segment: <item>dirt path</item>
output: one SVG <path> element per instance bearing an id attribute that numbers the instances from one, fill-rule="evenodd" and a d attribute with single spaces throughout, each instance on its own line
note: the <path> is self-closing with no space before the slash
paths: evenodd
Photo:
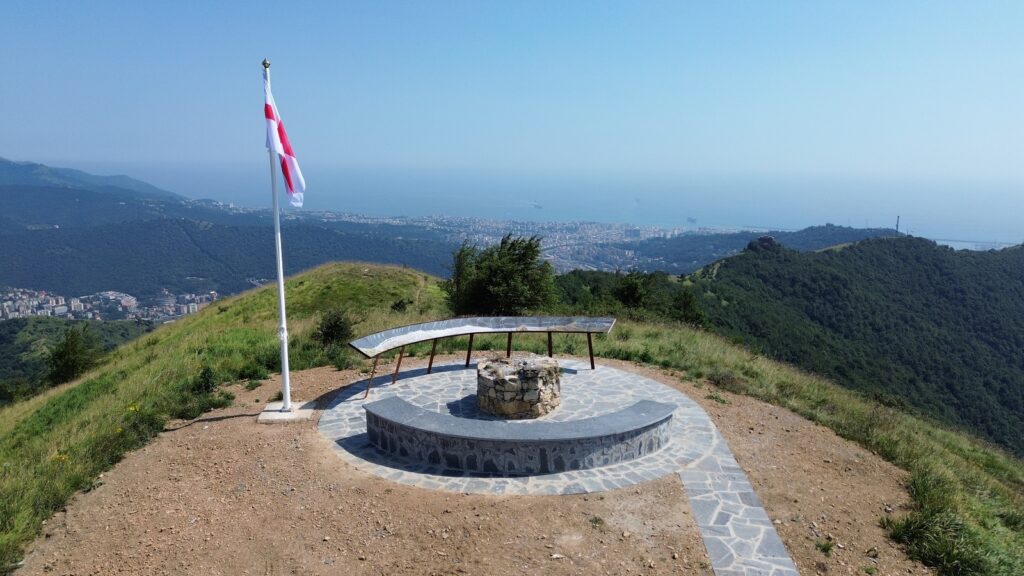
<path id="1" fill-rule="evenodd" d="M 637 487 L 599 494 L 549 497 L 503 497 L 432 492 L 387 482 L 350 467 L 333 454 L 313 423 L 267 426 L 255 424 L 254 417 L 277 388 L 276 378 L 253 391 L 231 386 L 238 399 L 232 408 L 212 412 L 193 422 L 177 422 L 150 445 L 130 455 L 105 476 L 97 489 L 79 496 L 48 523 L 18 574 L 310 574 L 710 574 L 704 550 L 676 475 Z M 878 574 L 929 573 L 888 542 L 877 521 L 888 506 L 898 509 L 905 504 L 904 473 L 827 430 L 779 408 L 721 392 L 728 405 L 705 399 L 708 392 L 662 372 L 605 360 L 676 387 L 696 400 L 709 412 L 751 480 L 802 573 L 865 574 L 864 567 L 875 566 Z M 323 368 L 292 374 L 295 400 L 310 400 L 362 377 L 356 372 Z M 836 544 L 828 558 L 814 546 L 831 535 Z"/>

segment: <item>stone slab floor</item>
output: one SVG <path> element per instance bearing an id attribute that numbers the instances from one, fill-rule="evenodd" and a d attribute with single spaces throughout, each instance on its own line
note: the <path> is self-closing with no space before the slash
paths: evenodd
<path id="1" fill-rule="evenodd" d="M 530 477 L 496 477 L 454 474 L 443 469 L 407 462 L 378 452 L 366 439 L 364 403 L 395 395 L 421 407 L 458 418 L 491 418 L 475 409 L 476 369 L 458 364 L 436 366 L 430 375 L 423 369 L 404 371 L 393 386 L 390 375 L 375 377 L 369 399 L 362 398 L 368 382 L 360 382 L 341 390 L 327 401 L 318 425 L 320 433 L 329 439 L 340 457 L 358 468 L 396 482 L 430 489 L 474 493 L 548 495 L 595 492 L 630 486 L 675 473 L 681 478 L 716 576 L 796 576 L 796 568 L 748 480 L 715 426 L 703 409 L 681 392 L 642 376 L 602 365 L 592 371 L 586 362 L 562 359 L 562 406 L 541 419 L 515 422 L 526 427 L 538 421 L 569 421 L 613 412 L 644 399 L 676 404 L 668 442 L 662 450 L 630 462 L 607 467 Z"/>

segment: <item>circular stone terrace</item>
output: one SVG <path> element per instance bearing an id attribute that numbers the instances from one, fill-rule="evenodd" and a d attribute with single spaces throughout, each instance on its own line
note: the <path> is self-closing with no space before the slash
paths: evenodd
<path id="1" fill-rule="evenodd" d="M 418 407 L 457 419 L 498 419 L 479 411 L 476 406 L 477 374 L 475 366 L 466 368 L 462 363 L 435 366 L 431 375 L 424 369 L 406 370 L 393 385 L 391 376 L 375 377 L 369 398 L 362 398 L 369 382 L 364 380 L 340 390 L 325 403 L 318 427 L 340 457 L 357 468 L 389 480 L 428 489 L 468 493 L 519 495 L 551 495 L 596 492 L 632 486 L 670 474 L 679 474 L 716 574 L 796 576 L 797 570 L 749 482 L 722 437 L 703 409 L 681 392 L 653 380 L 626 371 L 605 366 L 590 369 L 589 362 L 560 359 L 562 402 L 558 409 L 538 419 L 508 421 L 517 426 L 530 426 L 540 422 L 566 422 L 610 414 L 645 399 L 677 406 L 668 425 L 668 437 L 660 450 L 626 462 L 595 468 L 529 476 L 512 477 L 466 473 L 406 460 L 383 453 L 368 441 L 364 405 L 394 395 Z"/>
<path id="2" fill-rule="evenodd" d="M 461 363 L 435 366 L 431 375 L 423 369 L 405 371 L 393 386 L 390 375 L 373 379 L 373 388 L 368 398 L 362 397 L 368 383 L 364 380 L 348 387 L 329 400 L 319 421 L 319 431 L 332 441 L 337 453 L 344 459 L 359 468 L 393 481 L 426 488 L 471 493 L 552 495 L 603 491 L 620 488 L 648 481 L 676 472 L 687 464 L 702 459 L 715 444 L 713 431 L 687 417 L 690 412 L 703 410 L 683 394 L 660 383 L 617 369 L 601 366 L 591 370 L 588 363 L 561 359 L 562 406 L 548 414 L 537 419 L 510 421 L 514 426 L 531 426 L 541 422 L 567 422 L 616 412 L 641 400 L 653 400 L 678 406 L 669 425 L 669 440 L 661 450 L 625 463 L 596 468 L 530 476 L 505 476 L 467 473 L 410 461 L 383 453 L 370 443 L 366 433 L 365 404 L 394 395 L 423 409 L 462 419 L 497 420 L 501 418 L 481 412 L 476 406 L 477 372 L 474 365 L 467 369 Z"/>

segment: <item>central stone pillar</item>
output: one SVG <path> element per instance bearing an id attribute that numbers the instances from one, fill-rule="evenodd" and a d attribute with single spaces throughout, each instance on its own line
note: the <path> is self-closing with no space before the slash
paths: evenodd
<path id="1" fill-rule="evenodd" d="M 483 412 L 508 419 L 519 419 L 536 418 L 549 413 L 560 405 L 560 369 L 557 362 L 551 358 L 536 356 L 530 356 L 523 358 L 493 358 L 479 362 L 477 369 L 477 406 Z"/>

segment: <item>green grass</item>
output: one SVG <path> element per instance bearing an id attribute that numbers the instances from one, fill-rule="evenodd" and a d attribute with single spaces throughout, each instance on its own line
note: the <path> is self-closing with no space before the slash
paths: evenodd
<path id="1" fill-rule="evenodd" d="M 937 569 L 943 575 L 969 574 L 1007 576 L 1024 575 L 1024 532 L 1021 528 L 1024 505 L 1024 463 L 999 449 L 916 416 L 890 408 L 826 380 L 754 354 L 713 335 L 683 326 L 666 324 L 653 331 L 651 326 L 622 321 L 616 330 L 628 330 L 629 337 L 595 337 L 595 352 L 601 356 L 652 364 L 713 385 L 724 390 L 753 397 L 786 408 L 827 427 L 910 472 L 909 490 L 914 508 L 904 516 L 883 521 L 892 538 L 906 545 L 909 555 Z"/>
<path id="2" fill-rule="evenodd" d="M 716 392 L 713 392 L 706 395 L 705 399 L 711 400 L 721 404 L 729 404 L 728 400 Z"/>
<path id="3" fill-rule="evenodd" d="M 908 488 L 915 507 L 905 516 L 884 521 L 892 538 L 905 545 L 910 556 L 938 569 L 941 575 L 1019 576 L 1024 573 L 1024 532 L 1021 527 L 1024 504 L 1024 463 L 1001 450 L 919 417 L 886 406 L 832 382 L 760 356 L 712 334 L 677 324 L 656 324 L 619 321 L 611 334 L 594 337 L 595 355 L 643 363 L 678 372 L 699 386 L 707 383 L 722 390 L 745 395 L 789 409 L 838 433 L 911 473 Z M 515 349 L 546 355 L 545 334 L 515 336 Z M 474 337 L 475 350 L 505 350 L 505 335 Z M 573 347 L 585 353 L 585 338 L 578 335 L 554 335 L 554 350 Z M 465 337 L 440 341 L 438 351 L 463 354 L 467 345 Z M 429 354 L 429 344 L 413 347 L 420 354 Z M 707 395 L 711 400 L 726 399 L 713 391 Z"/>
<path id="4" fill-rule="evenodd" d="M 830 557 L 833 549 L 835 545 L 833 541 L 829 540 L 817 540 L 815 543 L 815 547 L 826 556 Z"/>
<path id="5" fill-rule="evenodd" d="M 206 392 L 205 367 L 215 383 L 262 379 L 279 368 L 274 289 L 262 289 L 213 305 L 197 315 L 162 328 L 114 351 L 103 365 L 78 381 L 0 410 L 0 566 L 11 566 L 42 525 L 75 491 L 90 488 L 98 475 L 159 432 L 170 417 L 194 415 L 231 400 L 219 385 Z M 675 324 L 620 322 L 611 335 L 594 337 L 595 352 L 600 356 L 640 362 L 674 371 L 682 379 L 704 385 L 710 396 L 721 390 L 747 395 L 793 410 L 876 453 L 910 472 L 909 490 L 915 507 L 907 515 L 884 522 L 893 538 L 907 546 L 908 552 L 946 575 L 967 574 L 1006 576 L 1024 574 L 1024 463 L 968 437 L 875 402 L 825 380 L 753 354 L 718 337 Z M 319 268 L 288 281 L 291 364 L 295 370 L 324 365 L 361 365 L 343 351 L 321 348 L 311 337 L 320 313 L 338 306 L 355 316 L 357 334 L 447 316 L 437 282 L 414 271 L 366 265 L 340 264 Z M 555 335 L 554 350 L 579 354 L 586 352 L 586 339 L 577 335 Z M 516 335 L 515 349 L 546 353 L 546 336 Z M 505 335 L 475 338 L 475 349 L 505 351 Z M 464 353 L 467 342 L 464 338 L 439 341 L 438 352 Z M 407 348 L 407 353 L 418 356 L 429 354 L 429 343 Z M 412 302 L 400 313 L 391 304 L 404 298 Z"/>
<path id="6" fill-rule="evenodd" d="M 279 369 L 275 290 L 264 288 L 213 305 L 196 315 L 164 327 L 110 353 L 104 364 L 77 381 L 0 410 L 0 574 L 18 562 L 24 545 L 37 534 L 43 521 L 60 509 L 74 492 L 91 487 L 96 477 L 121 459 L 127 451 L 140 447 L 162 430 L 168 418 L 197 416 L 208 409 L 228 404 L 232 398 L 218 383 L 263 378 Z M 291 361 L 293 370 L 337 363 L 344 350 L 326 351 L 312 341 L 312 331 L 323 310 L 340 306 L 358 318 L 357 330 L 364 334 L 390 326 L 443 316 L 442 299 L 437 285 L 412 270 L 340 263 L 316 269 L 287 282 Z M 404 297 L 412 302 L 403 313 L 391 312 L 390 303 Z"/>

